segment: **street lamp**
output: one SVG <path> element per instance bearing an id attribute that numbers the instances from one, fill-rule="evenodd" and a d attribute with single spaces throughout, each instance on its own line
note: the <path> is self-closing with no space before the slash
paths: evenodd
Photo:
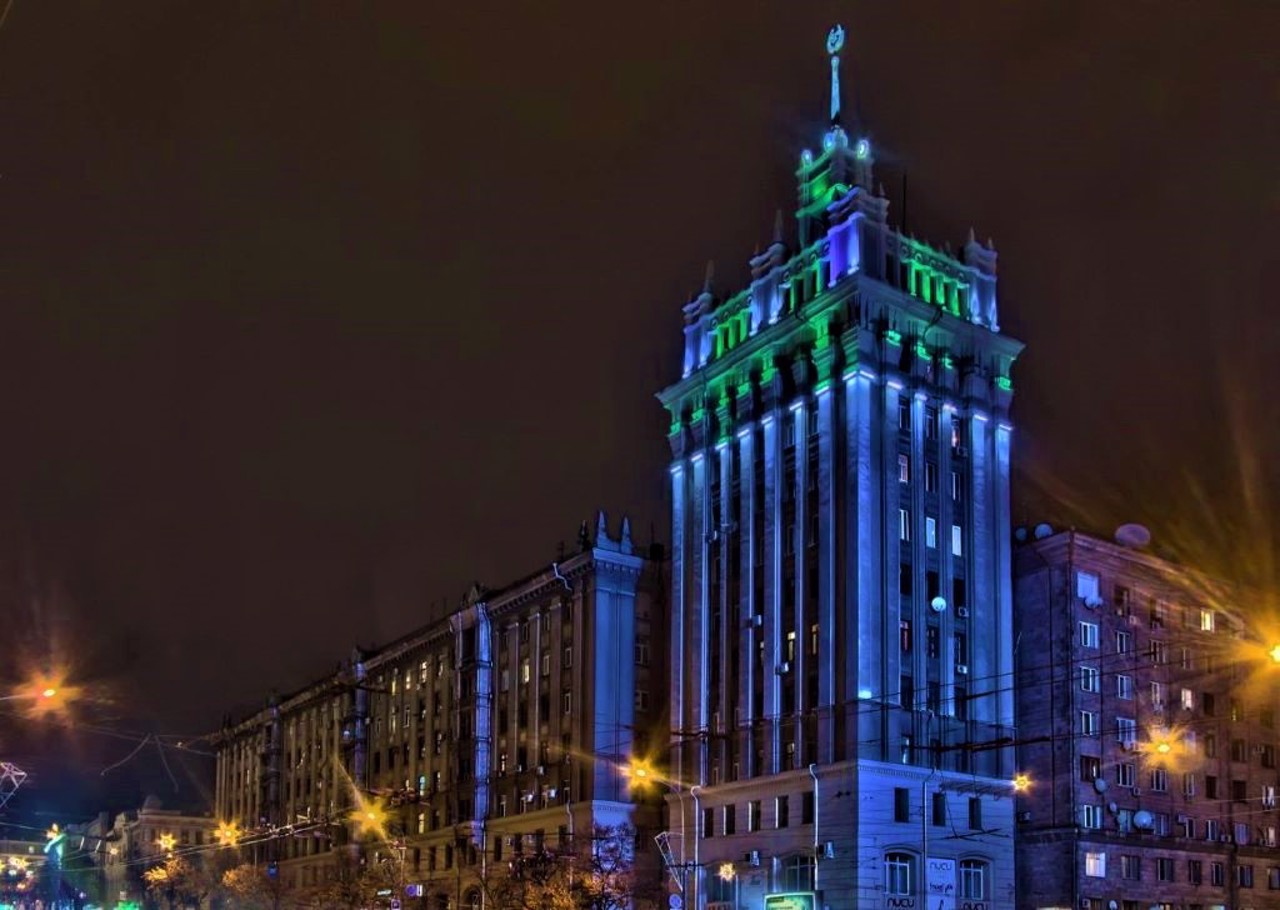
<path id="1" fill-rule="evenodd" d="M 225 847 L 233 847 L 237 845 L 241 835 L 241 831 L 238 825 L 234 822 L 220 822 L 215 834 L 215 836 L 220 846 Z"/>
<path id="2" fill-rule="evenodd" d="M 1012 781 L 1012 786 L 1015 792 L 1022 793 L 1028 791 L 1031 785 L 1031 779 L 1029 775 L 1024 772 L 1015 775 Z"/>
<path id="3" fill-rule="evenodd" d="M 632 790 L 644 791 L 651 784 L 659 784 L 675 795 L 680 809 L 680 829 L 681 845 L 679 885 L 683 897 L 687 897 L 686 891 L 687 877 L 687 820 L 682 787 L 679 782 L 666 777 L 657 772 L 649 762 L 643 759 L 633 757 L 624 765 L 618 767 L 621 772 L 628 780 Z"/>

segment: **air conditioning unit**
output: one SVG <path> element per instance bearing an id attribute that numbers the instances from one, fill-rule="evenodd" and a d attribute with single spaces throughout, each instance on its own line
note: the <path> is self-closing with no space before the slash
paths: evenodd
<path id="1" fill-rule="evenodd" d="M 547 790 L 547 797 L 549 800 L 553 800 L 557 798 L 558 793 L 558 789 L 554 787 Z"/>
<path id="2" fill-rule="evenodd" d="M 782 661 L 776 668 L 777 675 L 783 675 L 788 674 L 791 670 L 791 665 L 789 661 Z"/>
<path id="3" fill-rule="evenodd" d="M 1224 834 L 1219 837 L 1220 842 L 1224 844 L 1228 844 L 1232 842 L 1232 835 Z"/>
<path id="4" fill-rule="evenodd" d="M 1138 626 L 1141 624 L 1140 617 L 1135 614 L 1130 614 L 1128 617 L 1128 621 L 1130 625 L 1134 626 Z"/>
<path id="5" fill-rule="evenodd" d="M 546 768 L 545 765 L 537 765 L 536 768 L 536 774 L 539 776 L 545 776 L 546 772 Z"/>
<path id="6" fill-rule="evenodd" d="M 1133 786 L 1131 790 L 1132 795 L 1136 797 L 1141 796 L 1142 792 L 1141 787 Z"/>
<path id="7" fill-rule="evenodd" d="M 827 859 L 833 859 L 835 856 L 835 847 L 834 842 L 828 841 L 822 845 L 822 856 Z"/>
<path id="8" fill-rule="evenodd" d="M 1022 811 L 1017 814 L 1017 821 L 1021 823 L 1029 823 L 1031 820 L 1031 811 Z"/>
<path id="9" fill-rule="evenodd" d="M 960 618 L 968 618 L 970 614 L 969 608 L 961 606 L 956 609 L 957 616 Z"/>
<path id="10" fill-rule="evenodd" d="M 967 675 L 969 671 L 968 665 L 964 664 L 957 664 L 955 667 L 955 672 L 960 675 Z"/>
<path id="11" fill-rule="evenodd" d="M 759 850 L 753 850 L 743 854 L 743 862 L 754 867 L 759 867 L 761 864 L 761 855 Z"/>

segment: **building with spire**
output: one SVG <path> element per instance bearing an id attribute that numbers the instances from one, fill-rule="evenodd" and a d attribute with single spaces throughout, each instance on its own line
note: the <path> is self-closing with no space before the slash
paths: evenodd
<path id="1" fill-rule="evenodd" d="M 818 149 L 800 152 L 793 242 L 779 226 L 771 246 L 751 259 L 748 285 L 722 296 L 709 283 L 684 309 L 683 375 L 658 396 L 670 415 L 672 516 L 670 833 L 667 852 L 686 907 L 847 908 L 1013 908 L 1014 898 L 1013 631 L 1009 509 L 1011 368 L 1023 345 L 999 331 L 995 250 L 971 236 L 958 257 L 907 236 L 890 223 L 888 198 L 874 184 L 875 150 L 868 136 L 842 126 L 838 58 L 846 36 L 838 26 L 830 32 L 831 120 Z"/>

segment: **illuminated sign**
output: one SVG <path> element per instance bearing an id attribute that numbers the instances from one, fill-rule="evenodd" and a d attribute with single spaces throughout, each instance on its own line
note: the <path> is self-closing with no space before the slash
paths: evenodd
<path id="1" fill-rule="evenodd" d="M 764 895 L 764 910 L 816 910 L 816 897 L 814 892 L 796 892 L 792 893 L 778 893 Z"/>

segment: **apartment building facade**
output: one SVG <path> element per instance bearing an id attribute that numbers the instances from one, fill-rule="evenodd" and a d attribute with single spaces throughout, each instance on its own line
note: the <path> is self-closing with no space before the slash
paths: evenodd
<path id="1" fill-rule="evenodd" d="M 1019 892 L 1027 908 L 1074 907 L 1083 910 L 1209 910 L 1280 907 L 1280 811 L 1276 802 L 1280 667 L 1267 653 L 1244 600 L 1192 569 L 1166 561 L 1138 545 L 1146 537 L 1131 527 L 1119 535 L 1128 545 L 1074 531 L 1054 532 L 1043 526 L 1016 550 L 1016 614 L 1018 622 L 1018 704 L 1020 756 L 1033 784 L 1018 797 Z"/>
<path id="2" fill-rule="evenodd" d="M 456 611 L 380 649 L 354 653 L 344 669 L 224 730 L 217 752 L 218 816 L 261 830 L 290 830 L 257 848 L 262 861 L 275 861 L 286 883 L 303 889 L 322 886 L 353 858 L 396 863 L 405 884 L 420 884 L 422 903 L 439 908 L 479 905 L 482 877 L 499 872 L 513 857 L 589 837 L 598 828 L 625 828 L 650 835 L 637 838 L 640 864 L 657 864 L 650 837 L 657 829 L 656 811 L 633 801 L 623 769 L 648 743 L 665 703 L 666 668 L 662 650 L 651 642 L 666 623 L 662 548 L 634 546 L 626 520 L 612 537 L 602 513 L 593 532 L 584 523 L 577 552 L 501 589 L 472 588 Z M 356 834 L 349 818 L 358 793 L 390 811 L 385 831 L 376 836 Z"/>
<path id="3" fill-rule="evenodd" d="M 750 260 L 750 285 L 722 298 L 709 284 L 685 309 L 683 376 L 659 395 L 670 415 L 672 512 L 670 858 L 689 905 L 793 901 L 804 907 L 922 908 L 935 894 L 978 908 L 1013 908 L 1013 636 L 1009 509 L 1011 366 L 1023 347 L 998 328 L 995 250 L 971 237 L 958 257 L 908 237 L 888 221 L 889 202 L 874 180 L 875 151 L 867 134 L 842 126 L 838 73 L 843 30 L 830 32 L 831 121 L 818 150 L 800 153 L 794 244 L 779 223 L 772 245 Z"/>

